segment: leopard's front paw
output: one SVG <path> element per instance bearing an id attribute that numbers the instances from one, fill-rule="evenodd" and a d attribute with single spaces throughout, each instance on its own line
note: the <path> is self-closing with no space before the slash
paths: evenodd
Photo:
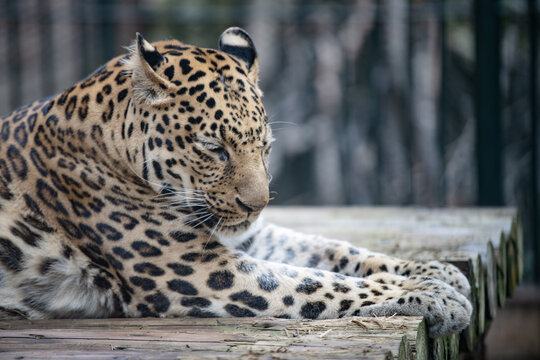
<path id="1" fill-rule="evenodd" d="M 442 336 L 461 331 L 469 325 L 472 312 L 472 306 L 467 298 L 453 287 L 446 283 L 439 280 L 427 277 L 413 276 L 402 282 L 402 288 L 409 291 L 397 302 L 402 302 L 405 307 L 411 307 L 411 312 L 420 310 L 425 318 L 428 326 L 430 336 L 435 337 Z"/>
<path id="2" fill-rule="evenodd" d="M 362 316 L 390 316 L 394 314 L 409 316 L 423 316 L 426 320 L 430 337 L 437 337 L 459 332 L 469 325 L 472 309 L 470 302 L 453 287 L 439 280 L 427 277 L 411 276 L 397 284 L 398 289 L 392 298 L 377 304 L 361 307 L 359 311 Z"/>
<path id="3" fill-rule="evenodd" d="M 436 261 L 431 261 L 422 263 L 411 261 L 405 266 L 405 270 L 412 275 L 418 275 L 432 278 L 440 280 L 454 287 L 458 292 L 467 297 L 469 296 L 471 289 L 468 279 L 458 268 L 451 264 L 443 263 Z"/>

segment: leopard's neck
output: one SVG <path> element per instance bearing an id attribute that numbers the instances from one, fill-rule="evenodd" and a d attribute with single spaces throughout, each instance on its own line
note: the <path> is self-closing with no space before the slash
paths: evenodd
<path id="1" fill-rule="evenodd" d="M 49 146 L 50 152 L 84 162 L 93 162 L 125 177 L 140 177 L 141 171 L 136 165 L 142 162 L 143 153 L 139 149 L 143 140 L 143 131 L 137 125 L 135 109 L 131 100 L 132 89 L 130 75 L 125 73 L 123 64 L 117 58 L 107 63 L 85 79 L 59 94 L 42 102 L 33 108 L 38 115 L 33 130 L 37 145 Z"/>

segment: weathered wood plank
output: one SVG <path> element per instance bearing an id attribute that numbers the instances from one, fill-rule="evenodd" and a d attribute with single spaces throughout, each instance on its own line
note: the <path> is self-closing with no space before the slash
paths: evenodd
<path id="1" fill-rule="evenodd" d="M 480 334 L 484 334 L 486 329 L 486 314 L 487 310 L 486 299 L 486 271 L 483 265 L 482 260 L 480 255 L 478 255 L 475 264 L 477 271 L 478 276 L 477 279 L 477 303 L 476 307 L 477 311 L 478 331 Z"/>
<path id="2" fill-rule="evenodd" d="M 482 259 L 485 261 L 486 281 L 486 292 L 488 299 L 487 303 L 488 307 L 488 318 L 492 320 L 496 315 L 498 306 L 497 293 L 497 269 L 496 252 L 492 242 L 488 240 L 487 245 L 487 249 L 486 256 Z"/>
<path id="3" fill-rule="evenodd" d="M 524 266 L 524 262 L 523 255 L 524 257 L 523 246 L 524 242 L 523 241 L 523 227 L 522 222 L 519 215 L 514 223 L 513 230 L 515 229 L 514 239 L 516 240 L 517 253 L 518 267 L 518 283 L 522 281 L 523 277 Z"/>
<path id="4" fill-rule="evenodd" d="M 507 285 L 507 239 L 504 233 L 500 233 L 500 238 L 499 245 L 497 251 L 498 256 L 497 261 L 497 294 L 499 307 L 503 307 L 506 301 Z"/>
<path id="5" fill-rule="evenodd" d="M 133 351 L 120 349 L 102 350 L 79 350 L 23 351 L 17 352 L 1 353 L 2 359 L 27 360 L 40 360 L 44 359 L 69 360 L 75 359 L 94 360 L 105 360 L 109 359 L 120 360 L 127 360 L 142 359 L 146 360 L 197 359 L 256 359 L 267 360 L 299 358 L 324 359 L 355 359 L 378 360 L 389 360 L 393 359 L 392 353 L 382 350 L 365 347 L 360 355 L 347 349 L 343 349 L 335 350 L 329 349 L 322 352 L 316 349 L 305 349 L 299 353 L 290 352 L 286 349 L 276 352 L 234 349 L 229 352 L 217 352 L 209 350 L 201 351 L 192 351 L 180 349 L 173 351 L 151 350 L 139 350 Z"/>
<path id="6" fill-rule="evenodd" d="M 204 357 L 223 353 L 248 354 L 262 358 L 269 354 L 276 355 L 278 359 L 280 354 L 309 353 L 314 352 L 313 358 L 340 358 L 383 359 L 394 356 L 400 359 L 409 359 L 415 353 L 419 359 L 427 359 L 427 334 L 423 320 L 417 317 L 395 317 L 391 318 L 360 318 L 313 321 L 300 321 L 280 319 L 105 319 L 18 321 L 0 321 L 0 357 L 24 353 L 30 357 L 34 354 L 61 353 L 69 354 L 73 351 L 106 354 L 120 351 L 125 352 L 142 351 L 147 356 L 146 352 L 171 352 L 184 358 L 188 355 L 200 354 Z"/>
<path id="7" fill-rule="evenodd" d="M 428 260 L 435 259 L 452 263 L 459 267 L 468 277 L 472 286 L 470 299 L 473 306 L 473 314 L 470 327 L 463 332 L 465 347 L 472 352 L 487 330 L 489 324 L 496 315 L 498 307 L 503 306 L 506 298 L 512 294 L 515 287 L 522 277 L 522 229 L 516 210 L 512 208 L 496 209 L 429 209 L 407 208 L 293 208 L 270 208 L 265 211 L 267 221 L 308 233 L 322 234 L 328 237 L 347 240 L 356 245 L 391 254 L 399 257 L 420 260 Z M 449 348 L 436 340 L 430 348 L 433 355 L 449 355 L 444 352 Z"/>
<path id="8" fill-rule="evenodd" d="M 399 208 L 328 208 L 270 207 L 264 211 L 263 216 L 269 221 L 304 232 L 320 234 L 333 238 L 348 240 L 355 244 L 388 253 L 409 255 L 415 258 L 432 259 L 433 254 L 445 256 L 464 256 L 472 252 L 486 256 L 486 241 L 491 241 L 496 249 L 499 245 L 501 231 L 508 234 L 511 230 L 512 221 L 516 214 L 515 209 L 452 209 L 448 210 L 434 209 Z"/>
<path id="9" fill-rule="evenodd" d="M 126 359 L 213 358 L 277 359 L 298 357 L 348 359 L 417 359 L 442 358 L 457 359 L 460 346 L 460 335 L 428 340 L 425 323 L 421 318 L 396 316 L 387 318 L 359 318 L 313 321 L 276 319 L 104 319 L 21 321 L 0 321 L 0 358 L 39 359 L 53 357 L 59 359 Z M 321 234 L 334 238 L 348 240 L 357 245 L 407 258 L 422 260 L 438 259 L 456 264 L 468 277 L 472 286 L 471 300 L 474 310 L 471 326 L 461 334 L 463 349 L 474 350 L 497 312 L 522 278 L 523 256 L 522 229 L 515 209 L 453 209 L 447 210 L 383 208 L 270 208 L 264 211 L 267 220 L 304 232 Z"/>
<path id="10" fill-rule="evenodd" d="M 463 331 L 465 338 L 465 343 L 469 351 L 472 351 L 476 348 L 478 339 L 478 321 L 479 317 L 478 312 L 479 308 L 478 303 L 478 286 L 471 285 L 471 293 L 470 297 L 473 308 L 473 312 L 471 318 L 469 326 Z M 468 278 L 471 284 L 478 284 L 477 277 L 477 273 L 473 270 L 472 261 L 470 259 L 468 263 L 469 267 L 469 271 L 464 273 L 468 275 Z"/>

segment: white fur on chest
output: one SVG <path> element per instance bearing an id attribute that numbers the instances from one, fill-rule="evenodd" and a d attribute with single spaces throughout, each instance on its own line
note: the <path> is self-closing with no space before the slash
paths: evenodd
<path id="1" fill-rule="evenodd" d="M 252 223 L 250 227 L 243 233 L 233 237 L 229 237 L 221 235 L 217 235 L 221 244 L 232 250 L 234 250 L 245 241 L 256 234 L 258 232 L 264 227 L 264 222 L 261 216 L 253 223 Z"/>

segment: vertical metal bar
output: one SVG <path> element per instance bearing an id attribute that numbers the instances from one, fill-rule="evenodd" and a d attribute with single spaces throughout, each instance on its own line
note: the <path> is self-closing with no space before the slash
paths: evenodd
<path id="1" fill-rule="evenodd" d="M 86 76 L 90 71 L 90 62 L 88 49 L 90 48 L 88 33 L 87 28 L 88 22 L 87 11 L 85 11 L 93 2 L 85 2 L 74 0 L 72 0 L 71 16 L 76 25 L 75 28 L 78 33 L 78 52 L 79 72 L 78 76 L 82 78 Z"/>
<path id="2" fill-rule="evenodd" d="M 351 110 L 354 105 L 352 102 L 354 91 L 350 90 L 355 86 L 356 77 L 355 70 L 353 65 L 354 61 L 350 61 L 348 57 L 344 56 L 343 61 L 345 72 L 351 76 L 341 77 L 343 93 L 341 118 L 342 116 L 343 125 L 338 136 L 342 137 L 342 144 L 339 148 L 339 155 L 343 164 L 351 164 L 352 160 L 351 151 L 354 147 L 350 140 L 350 136 L 347 135 L 352 128 L 351 125 Z M 354 187 L 352 183 L 354 178 L 353 171 L 350 167 L 344 166 L 342 170 L 341 182 L 341 186 L 343 193 L 343 203 L 347 205 L 352 205 L 354 196 L 353 191 Z"/>
<path id="3" fill-rule="evenodd" d="M 99 0 L 96 9 L 97 12 L 96 17 L 100 26 L 98 31 L 100 42 L 100 46 L 102 50 L 101 54 L 100 63 L 110 60 L 115 54 L 115 38 L 114 23 L 116 6 L 115 5 L 115 0 Z"/>
<path id="4" fill-rule="evenodd" d="M 439 154 L 440 168 L 438 192 L 438 200 L 439 206 L 444 206 L 446 202 L 446 187 L 445 170 L 446 166 L 445 161 L 446 129 L 447 119 L 446 114 L 447 110 L 446 103 L 446 88 L 448 84 L 447 73 L 447 43 L 446 8 L 445 1 L 436 2 L 436 13 L 439 17 L 440 60 L 440 89 L 438 103 L 438 110 L 437 139 L 437 143 Z"/>
<path id="5" fill-rule="evenodd" d="M 415 196 L 414 189 L 414 178 L 413 174 L 414 156 L 415 153 L 413 147 L 414 142 L 413 109 L 413 90 L 413 48 L 414 26 L 413 7 L 412 0 L 408 0 L 407 5 L 407 28 L 406 67 L 406 96 L 405 123 L 405 145 L 407 153 L 407 159 L 406 157 L 409 180 L 409 187 L 407 190 L 408 193 L 406 201 L 407 204 L 413 204 Z"/>
<path id="6" fill-rule="evenodd" d="M 53 44 L 51 30 L 51 22 L 50 1 L 38 1 L 38 12 L 40 17 L 39 26 L 40 32 L 41 54 L 40 53 L 41 61 L 42 93 L 42 96 L 50 95 L 55 89 L 55 85 L 54 76 L 55 72 L 54 63 L 52 56 L 53 52 L 52 51 Z"/>
<path id="7" fill-rule="evenodd" d="M 540 250 L 539 228 L 538 190 L 538 133 L 537 84 L 538 74 L 537 70 L 538 38 L 538 18 L 536 0 L 528 0 L 529 35 L 530 39 L 529 63 L 530 69 L 529 83 L 531 134 L 531 151 L 532 153 L 530 170 L 532 187 L 531 191 L 532 203 L 532 240 L 534 248 L 534 253 L 533 264 L 537 264 L 533 270 L 535 282 L 540 282 Z"/>
<path id="8" fill-rule="evenodd" d="M 9 93 L 9 105 L 10 109 L 14 109 L 20 106 L 22 102 L 21 68 L 22 60 L 21 58 L 19 28 L 20 23 L 20 19 L 19 15 L 20 11 L 19 6 L 21 4 L 17 1 L 7 1 L 6 4 L 7 25 L 8 53 L 8 78 L 10 90 Z"/>
<path id="9" fill-rule="evenodd" d="M 380 85 L 378 77 L 380 65 L 376 63 L 371 66 L 371 72 L 369 78 L 371 88 L 375 90 L 371 114 L 371 122 L 374 126 L 377 151 L 376 177 L 376 189 L 375 200 L 377 204 L 381 204 L 384 198 L 381 184 L 384 180 L 383 165 L 384 161 L 383 158 L 384 154 L 383 147 L 383 126 L 384 120 L 381 115 L 381 96 Z M 372 32 L 373 39 L 372 42 L 374 48 L 373 51 L 373 58 L 380 62 L 382 54 L 381 48 L 381 5 L 380 0 L 377 0 L 375 4 L 376 8 L 375 13 L 375 20 L 374 28 Z"/>
<path id="10" fill-rule="evenodd" d="M 149 24 L 156 23 L 159 21 L 155 19 L 155 14 L 149 11 L 145 6 L 145 0 L 136 0 L 135 5 L 135 19 L 133 33 L 129 35 L 134 39 L 135 37 L 135 32 L 137 31 L 144 35 L 149 36 L 148 28 L 149 30 Z M 181 27 L 177 30 L 173 30 L 171 34 L 172 38 L 178 38 L 184 34 L 180 31 Z M 169 17 L 176 21 L 177 21 L 174 11 Z M 183 6 L 180 1 L 177 6 L 178 7 Z"/>
<path id="11" fill-rule="evenodd" d="M 499 1 L 489 0 L 475 0 L 474 6 L 475 24 L 475 95 L 477 180 L 477 205 L 497 206 L 503 204 L 503 171 L 501 117 L 500 88 L 499 78 L 500 64 L 500 38 Z"/>

